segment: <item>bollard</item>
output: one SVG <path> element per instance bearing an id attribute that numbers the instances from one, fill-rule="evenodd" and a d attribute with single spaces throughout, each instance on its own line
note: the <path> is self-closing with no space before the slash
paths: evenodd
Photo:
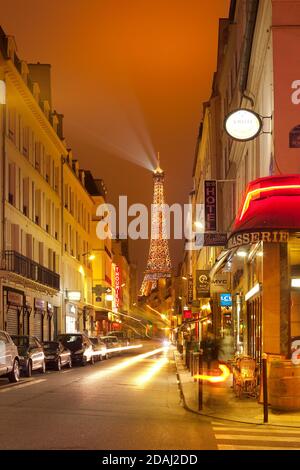
<path id="1" fill-rule="evenodd" d="M 194 367 L 194 372 L 193 376 L 194 375 L 198 374 L 199 368 L 199 360 L 200 354 L 199 352 L 195 352 L 194 355 L 194 362 L 195 360 Z M 197 380 L 198 379 L 194 378 L 194 382 L 197 382 Z"/>
<path id="2" fill-rule="evenodd" d="M 267 355 L 263 353 L 262 362 L 262 371 L 263 391 L 263 400 L 264 418 L 264 423 L 268 423 L 268 389 L 267 370 Z"/>
<path id="3" fill-rule="evenodd" d="M 189 354 L 189 369 L 191 372 L 192 368 L 192 358 L 193 360 L 192 355 L 193 353 L 190 349 Z"/>
<path id="4" fill-rule="evenodd" d="M 202 379 L 198 379 L 198 411 L 201 411 L 203 408 L 203 383 Z M 198 375 L 203 375 L 203 352 L 201 352 L 197 354 L 199 354 L 198 367 Z"/>
<path id="5" fill-rule="evenodd" d="M 193 376 L 194 370 L 194 357 L 193 353 L 194 354 L 192 350 L 190 353 L 190 368 L 191 376 Z"/>

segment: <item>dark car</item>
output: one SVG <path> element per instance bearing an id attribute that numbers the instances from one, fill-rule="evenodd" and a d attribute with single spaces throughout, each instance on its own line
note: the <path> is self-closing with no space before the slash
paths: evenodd
<path id="1" fill-rule="evenodd" d="M 32 376 L 32 371 L 40 369 L 41 373 L 45 373 L 46 369 L 44 350 L 42 345 L 35 336 L 22 336 L 12 335 L 11 337 L 13 341 L 17 347 L 19 355 L 20 360 L 21 372 L 28 377 Z"/>
<path id="2" fill-rule="evenodd" d="M 67 365 L 71 369 L 72 365 L 71 351 L 64 346 L 61 342 L 57 341 L 44 341 L 43 344 L 46 364 L 47 368 L 54 368 L 60 372 L 61 368 Z"/>
<path id="3" fill-rule="evenodd" d="M 120 342 L 116 336 L 108 335 L 106 336 L 100 337 L 100 340 L 104 342 L 108 351 L 107 356 L 110 357 L 114 355 L 120 355 L 120 351 L 111 351 L 110 353 L 110 350 L 118 349 L 122 347 L 121 343 Z"/>
<path id="4" fill-rule="evenodd" d="M 62 342 L 63 346 L 71 351 L 72 364 L 79 364 L 83 366 L 89 362 L 90 364 L 94 364 L 94 351 L 93 346 L 89 338 L 85 334 L 79 333 L 68 333 L 64 334 L 61 334 L 57 336 L 56 340 Z"/>
<path id="5" fill-rule="evenodd" d="M 103 360 L 104 358 L 108 358 L 107 355 L 107 351 L 106 344 L 97 337 L 91 337 L 89 338 L 93 345 L 94 351 L 94 356 L 96 360 Z"/>
<path id="6" fill-rule="evenodd" d="M 18 351 L 16 346 L 13 342 L 9 334 L 3 331 L 0 331 L 0 377 L 4 376 L 8 378 L 10 382 L 18 382 L 20 377 L 20 366 L 19 364 L 20 360 L 18 355 Z"/>

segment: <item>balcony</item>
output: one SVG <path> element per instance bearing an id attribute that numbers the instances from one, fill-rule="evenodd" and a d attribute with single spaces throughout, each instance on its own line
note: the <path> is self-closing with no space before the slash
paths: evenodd
<path id="1" fill-rule="evenodd" d="M 13 272 L 21 276 L 57 290 L 61 289 L 60 288 L 60 276 L 56 273 L 17 252 L 13 251 L 4 251 L 5 268 L 4 269 L 8 271 Z"/>

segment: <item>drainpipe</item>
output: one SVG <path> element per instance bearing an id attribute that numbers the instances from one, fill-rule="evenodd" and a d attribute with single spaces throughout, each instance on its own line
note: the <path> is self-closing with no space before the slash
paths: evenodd
<path id="1" fill-rule="evenodd" d="M 254 103 L 253 99 L 246 94 L 249 69 L 252 49 L 253 39 L 255 28 L 257 15 L 259 4 L 259 0 L 253 0 L 247 4 L 249 9 L 248 14 L 248 18 L 245 35 L 244 42 L 242 57 L 243 57 L 243 61 L 241 77 L 240 84 L 241 100 L 240 105 L 241 107 L 243 98 L 250 100 L 253 108 Z"/>
<path id="2" fill-rule="evenodd" d="M 2 122 L 3 126 L 2 133 L 2 230 L 1 263 L 4 268 L 5 258 L 5 253 L 4 255 L 5 247 L 5 211 L 6 189 L 6 116 L 7 112 L 6 97 L 6 83 L 3 79 L 4 85 L 4 98 L 2 106 Z M 0 293 L 1 297 L 0 303 L 2 310 L 2 329 L 5 329 L 4 304 L 4 297 L 2 279 L 1 277 L 0 289 Z"/>

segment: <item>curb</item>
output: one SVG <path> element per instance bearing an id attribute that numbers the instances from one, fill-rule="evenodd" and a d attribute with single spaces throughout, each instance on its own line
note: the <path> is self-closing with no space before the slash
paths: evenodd
<path id="1" fill-rule="evenodd" d="M 264 422 L 259 423 L 251 421 L 243 421 L 238 419 L 228 418 L 201 412 L 194 409 L 188 406 L 185 397 L 178 367 L 176 351 L 174 351 L 174 360 L 176 367 L 176 371 L 177 383 L 180 396 L 180 399 L 182 403 L 183 408 L 192 413 L 201 416 L 209 418 L 214 419 L 230 422 L 245 424 L 249 424 L 258 426 L 271 427 L 275 427 L 294 428 L 299 429 L 300 425 L 277 424 L 263 423 Z"/>

